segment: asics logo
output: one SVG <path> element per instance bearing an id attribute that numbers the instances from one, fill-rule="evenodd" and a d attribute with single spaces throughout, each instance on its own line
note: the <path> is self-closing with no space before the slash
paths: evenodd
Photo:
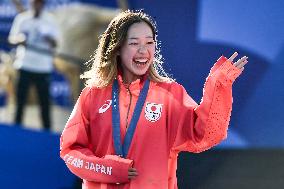
<path id="1" fill-rule="evenodd" d="M 112 100 L 107 100 L 106 99 L 105 104 L 102 105 L 99 110 L 99 113 L 103 113 L 107 111 L 110 107 L 112 103 Z"/>

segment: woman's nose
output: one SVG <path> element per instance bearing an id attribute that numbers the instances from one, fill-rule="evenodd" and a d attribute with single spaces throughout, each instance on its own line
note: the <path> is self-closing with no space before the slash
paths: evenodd
<path id="1" fill-rule="evenodd" d="M 147 49 L 145 45 L 140 45 L 138 51 L 140 53 L 146 53 L 147 51 Z"/>

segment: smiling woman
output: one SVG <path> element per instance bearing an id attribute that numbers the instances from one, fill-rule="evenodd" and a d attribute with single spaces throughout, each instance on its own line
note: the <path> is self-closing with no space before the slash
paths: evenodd
<path id="1" fill-rule="evenodd" d="M 83 188 L 90 189 L 112 188 L 135 189 L 139 188 L 156 189 L 177 189 L 176 173 L 178 152 L 187 151 L 197 153 L 208 149 L 220 143 L 226 136 L 232 108 L 232 85 L 235 80 L 242 72 L 247 61 L 247 57 L 243 57 L 234 63 L 232 62 L 239 53 L 234 53 L 230 58 L 220 57 L 212 68 L 205 84 L 203 98 L 199 106 L 187 93 L 186 90 L 167 75 L 162 68 L 161 56 L 157 47 L 157 38 L 156 25 L 149 15 L 142 12 L 124 11 L 113 19 L 101 37 L 99 45 L 92 60 L 92 68 L 82 75 L 87 81 L 87 86 L 83 90 L 65 127 L 61 137 L 61 156 L 70 170 L 79 177 L 83 179 Z"/>

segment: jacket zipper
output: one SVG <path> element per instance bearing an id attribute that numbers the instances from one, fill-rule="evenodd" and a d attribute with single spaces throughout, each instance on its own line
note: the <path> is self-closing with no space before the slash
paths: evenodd
<path id="1" fill-rule="evenodd" d="M 128 121 L 130 110 L 131 105 L 132 101 L 132 95 L 130 89 L 128 88 L 130 87 L 126 88 L 128 93 L 129 93 L 130 97 L 130 100 L 129 105 L 127 110 L 126 121 L 126 130 L 128 127 Z"/>

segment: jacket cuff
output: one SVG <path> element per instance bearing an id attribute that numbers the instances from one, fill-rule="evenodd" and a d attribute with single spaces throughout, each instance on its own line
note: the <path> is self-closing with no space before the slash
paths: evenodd
<path id="1" fill-rule="evenodd" d="M 220 66 L 220 70 L 231 82 L 232 84 L 236 79 L 241 73 L 241 70 L 233 65 L 232 62 L 230 62 L 227 58 L 225 62 L 224 60 L 224 63 Z"/>
<path id="2" fill-rule="evenodd" d="M 227 61 L 227 58 L 222 55 L 216 62 L 213 66 L 210 71 L 210 74 L 208 75 L 212 75 L 216 70 L 218 70 L 219 67 L 226 61 Z"/>

